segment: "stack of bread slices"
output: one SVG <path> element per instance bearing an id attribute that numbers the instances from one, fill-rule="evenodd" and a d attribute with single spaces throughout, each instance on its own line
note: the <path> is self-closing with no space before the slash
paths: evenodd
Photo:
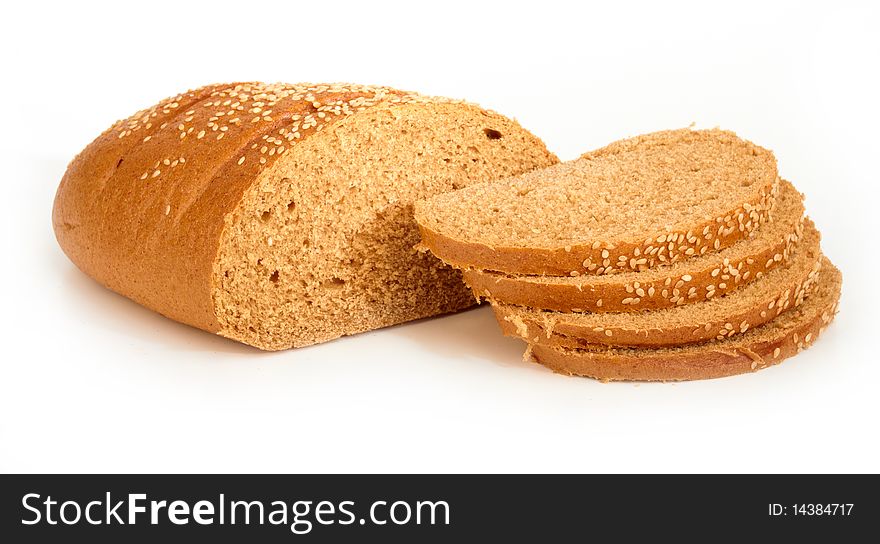
<path id="1" fill-rule="evenodd" d="M 654 133 L 616 142 L 572 161 L 504 180 L 478 184 L 420 202 L 415 207 L 424 248 L 460 270 L 476 297 L 490 301 L 503 333 L 528 341 L 527 354 L 555 371 L 607 380 L 687 380 L 719 377 L 759 370 L 778 363 L 811 345 L 836 313 L 842 274 L 821 254 L 819 232 L 804 212 L 803 197 L 791 183 L 779 178 L 774 154 L 727 131 L 684 129 Z"/>

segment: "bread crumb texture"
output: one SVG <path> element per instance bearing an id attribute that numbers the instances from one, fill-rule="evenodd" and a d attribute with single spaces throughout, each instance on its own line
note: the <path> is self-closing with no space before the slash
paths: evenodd
<path id="1" fill-rule="evenodd" d="M 469 103 L 380 87 L 343 84 L 296 84 L 234 83 L 208 86 L 174 96 L 111 126 L 72 161 L 57 191 L 52 219 L 60 246 L 76 265 L 105 286 L 171 318 L 264 349 L 274 350 L 300 346 L 471 306 L 475 301 L 463 286 L 459 272 L 414 249 L 420 238 L 413 217 L 413 202 L 479 182 L 518 175 L 559 162 L 540 140 L 508 118 Z"/>
<path id="2" fill-rule="evenodd" d="M 588 311 L 597 313 L 618 312 L 638 312 L 681 306 L 707 300 L 731 293 L 753 281 L 759 280 L 770 271 L 786 263 L 801 237 L 804 226 L 802 195 L 788 182 L 782 180 L 780 193 L 773 214 L 773 220 L 747 238 L 729 247 L 694 258 L 656 266 L 642 271 L 600 276 L 571 276 L 515 275 L 471 269 L 464 270 L 464 279 L 472 289 L 483 297 L 510 304 L 567 312 Z"/>
<path id="3" fill-rule="evenodd" d="M 779 185 L 774 154 L 727 131 L 682 129 L 655 133 L 622 140 L 568 162 L 507 179 L 473 185 L 465 190 L 439 195 L 417 205 L 416 215 L 425 245 L 442 260 L 460 267 L 520 274 L 541 274 L 565 276 L 598 275 L 641 271 L 722 249 L 746 238 L 769 218 Z"/>

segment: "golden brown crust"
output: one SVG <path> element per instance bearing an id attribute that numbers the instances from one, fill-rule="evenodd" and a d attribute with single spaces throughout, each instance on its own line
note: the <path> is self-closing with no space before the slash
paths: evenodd
<path id="1" fill-rule="evenodd" d="M 791 307 L 797 307 L 812 290 L 820 268 L 818 260 L 808 276 L 797 280 L 764 299 L 756 300 L 751 308 L 734 315 L 720 316 L 715 320 L 700 324 L 694 323 L 674 325 L 662 328 L 637 328 L 638 318 L 633 318 L 633 327 L 612 326 L 587 328 L 572 323 L 545 321 L 521 315 L 513 307 L 493 302 L 493 310 L 504 335 L 521 338 L 532 343 L 558 347 L 581 348 L 594 344 L 621 346 L 652 347 L 696 343 L 714 339 L 720 340 L 744 333 L 752 328 L 763 325 Z"/>
<path id="2" fill-rule="evenodd" d="M 90 144 L 69 166 L 56 195 L 52 221 L 61 248 L 79 268 L 107 287 L 173 319 L 213 332 L 220 330 L 212 298 L 216 288 L 215 265 L 220 240 L 243 196 L 291 146 L 345 117 L 381 104 L 447 101 L 377 86 L 238 83 L 210 86 L 178 95 L 116 124 Z"/>
<path id="3" fill-rule="evenodd" d="M 738 340 L 735 345 L 731 340 L 715 341 L 689 348 L 660 350 L 640 349 L 635 356 L 631 350 L 606 350 L 596 346 L 593 350 L 561 348 L 537 344 L 530 344 L 530 352 L 536 361 L 559 373 L 590 377 L 604 381 L 678 381 L 717 378 L 756 371 L 775 365 L 809 347 L 832 320 L 837 310 L 840 291 L 840 273 L 831 266 L 834 289 L 830 297 L 806 311 L 800 309 L 790 310 L 798 313 L 797 321 L 790 326 L 770 329 L 772 322 L 752 332 L 762 331 L 753 335 L 754 341 Z"/>
<path id="4" fill-rule="evenodd" d="M 167 234 L 157 220 L 165 216 L 157 197 L 167 194 L 173 199 L 176 188 L 164 179 L 155 184 L 151 169 L 146 180 L 139 179 L 154 160 L 172 157 L 183 170 L 180 158 L 193 157 L 191 153 L 168 144 L 170 130 L 188 116 L 187 112 L 198 108 L 214 94 L 233 85 L 211 85 L 164 100 L 157 105 L 116 123 L 82 151 L 69 165 L 57 191 L 53 213 L 54 230 L 60 245 L 71 260 L 82 270 L 109 288 L 127 296 L 144 305 L 176 319 L 188 314 L 186 322 L 210 329 L 213 321 L 205 312 L 204 302 L 209 295 L 209 287 L 190 268 L 200 261 L 199 254 L 210 250 L 210 242 L 187 247 L 162 240 Z M 176 293 L 159 273 L 164 266 L 163 259 L 171 266 L 180 265 L 189 273 L 173 275 L 183 277 L 182 293 Z M 136 186 L 138 182 L 149 183 L 155 188 L 146 189 Z"/>
<path id="5" fill-rule="evenodd" d="M 790 334 L 772 341 L 756 345 L 749 350 L 712 351 L 700 356 L 662 357 L 623 360 L 617 357 L 600 353 L 563 351 L 549 346 L 531 345 L 531 352 L 536 361 L 558 373 L 588 377 L 605 381 L 681 381 L 718 378 L 760 370 L 779 363 L 804 349 L 803 339 L 809 336 L 812 343 L 824 329 L 825 323 L 817 315 Z"/>
<path id="6" fill-rule="evenodd" d="M 721 250 L 745 239 L 770 217 L 780 181 L 776 178 L 765 181 L 753 198 L 732 209 L 724 211 L 715 217 L 684 228 L 673 228 L 663 232 L 650 233 L 643 239 L 638 240 L 576 244 L 558 248 L 493 246 L 473 241 L 456 239 L 431 229 L 419 222 L 422 244 L 443 261 L 458 268 L 502 272 L 509 274 L 562 276 L 583 275 L 598 275 L 640 271 Z M 659 140 L 682 131 L 666 131 L 625 140 L 586 154 L 581 157 L 600 157 L 629 149 L 645 141 Z M 757 146 L 752 146 L 754 155 L 772 165 L 775 173 L 775 160 L 771 153 Z M 733 133 L 717 131 L 724 138 L 737 138 Z"/>
<path id="7" fill-rule="evenodd" d="M 734 262 L 712 261 L 700 269 L 678 269 L 653 281 L 638 281 L 628 274 L 625 279 L 617 280 L 615 276 L 594 277 L 588 276 L 577 278 L 577 282 L 566 279 L 556 282 L 542 276 L 515 276 L 469 269 L 463 271 L 463 278 L 477 296 L 494 299 L 503 303 L 566 312 L 632 312 L 676 307 L 730 293 L 742 285 L 759 278 L 782 262 L 786 261 L 791 250 L 797 242 L 804 224 L 799 221 L 795 231 L 755 252 Z"/>

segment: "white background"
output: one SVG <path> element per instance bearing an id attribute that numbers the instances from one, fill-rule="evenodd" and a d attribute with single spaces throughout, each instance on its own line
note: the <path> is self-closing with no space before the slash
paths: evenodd
<path id="1" fill-rule="evenodd" d="M 375 2 L 149 2 L 134 3 L 14 2 L 3 6 L 0 152 L 2 156 L 2 362 L 0 368 L 0 472 L 46 471 L 247 472 L 421 472 L 592 471 L 877 472 L 880 467 L 880 361 L 877 356 L 878 191 L 880 22 L 876 3 L 739 2 L 563 3 L 406 2 L 396 6 Z M 564 160 L 622 137 L 673 127 L 721 125 L 775 151 L 782 174 L 807 194 L 807 209 L 822 231 L 824 250 L 845 273 L 841 314 L 812 349 L 778 367 L 741 377 L 684 384 L 607 384 L 563 377 L 520 359 L 524 345 L 500 335 L 488 308 L 351 337 L 308 349 L 266 354 L 167 320 L 99 287 L 70 264 L 55 242 L 49 218 L 54 191 L 70 159 L 112 122 L 179 91 L 211 82 L 252 79 L 271 81 L 348 81 L 382 84 L 475 101 L 520 120 Z"/>

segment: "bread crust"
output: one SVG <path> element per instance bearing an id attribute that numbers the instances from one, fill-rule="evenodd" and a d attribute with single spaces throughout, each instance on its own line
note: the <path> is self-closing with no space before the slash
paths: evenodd
<path id="1" fill-rule="evenodd" d="M 679 381 L 716 378 L 757 371 L 775 365 L 809 347 L 831 322 L 838 308 L 840 292 L 840 272 L 827 262 L 828 275 L 820 281 L 830 283 L 833 290 L 822 302 L 807 298 L 807 304 L 791 312 L 800 312 L 793 326 L 773 329 L 773 322 L 752 331 L 754 340 L 737 340 L 737 345 L 732 345 L 732 340 L 714 341 L 677 350 L 660 350 L 640 349 L 637 356 L 626 350 L 614 351 L 596 347 L 592 350 L 563 348 L 537 344 L 530 345 L 530 351 L 535 361 L 559 373 L 589 377 L 605 381 Z"/>
<path id="2" fill-rule="evenodd" d="M 672 228 L 666 231 L 650 233 L 633 240 L 598 241 L 561 247 L 516 247 L 494 246 L 474 241 L 456 239 L 430 228 L 420 216 L 418 206 L 416 215 L 422 238 L 422 244 L 443 261 L 458 268 L 500 272 L 509 274 L 565 276 L 576 275 L 597 275 L 645 270 L 666 263 L 698 256 L 729 247 L 746 238 L 770 217 L 779 185 L 777 176 L 757 188 L 754 197 L 732 209 L 720 211 L 716 217 L 695 223 L 684 228 Z M 664 131 L 614 143 L 604 148 L 583 154 L 581 158 L 599 158 L 623 151 L 646 142 L 673 140 L 690 131 Z M 752 146 L 754 155 L 770 164 L 775 173 L 775 160 L 770 152 L 757 146 Z M 737 139 L 735 134 L 725 131 L 715 131 L 721 138 Z"/>
<path id="3" fill-rule="evenodd" d="M 602 353 L 562 351 L 558 348 L 534 344 L 530 349 L 536 361 L 558 373 L 588 377 L 604 381 L 681 381 L 717 378 L 753 372 L 775 365 L 809 347 L 824 330 L 830 320 L 823 319 L 822 315 L 816 315 L 785 335 L 768 342 L 756 343 L 748 348 L 728 351 L 716 350 L 694 355 L 643 357 L 636 359 L 629 359 Z M 836 303 L 825 308 L 825 314 L 833 315 L 836 310 Z"/>
<path id="4" fill-rule="evenodd" d="M 303 140 L 348 117 L 370 109 L 394 107 L 399 104 L 466 103 L 440 98 L 434 98 L 383 87 L 333 84 L 268 84 L 250 82 L 213 85 L 177 95 L 113 125 L 80 153 L 70 164 L 56 194 L 52 222 L 60 247 L 79 268 L 105 286 L 165 316 L 208 331 L 223 334 L 223 326 L 215 312 L 214 296 L 218 287 L 216 263 L 224 235 L 247 193 L 267 176 L 282 155 Z"/>
<path id="5" fill-rule="evenodd" d="M 558 347 L 582 348 L 597 344 L 633 347 L 653 347 L 697 343 L 713 339 L 720 340 L 744 333 L 752 328 L 763 325 L 790 308 L 799 306 L 812 291 L 821 269 L 821 261 L 817 259 L 807 276 L 794 280 L 767 297 L 758 300 L 747 310 L 704 323 L 692 323 L 684 325 L 673 325 L 662 328 L 648 328 L 610 326 L 589 328 L 561 320 L 556 322 L 531 318 L 516 311 L 516 307 L 493 302 L 492 307 L 503 333 L 508 336 L 518 337 L 535 344 L 541 344 Z"/>
<path id="6" fill-rule="evenodd" d="M 180 125 L 192 110 L 201 118 L 208 114 L 203 104 L 219 93 L 241 84 L 207 86 L 172 97 L 115 123 L 75 157 L 68 167 L 56 193 L 53 211 L 53 226 L 59 244 L 68 257 L 84 272 L 109 288 L 171 318 L 214 332 L 217 326 L 210 309 L 210 265 L 222 225 L 207 210 L 188 214 L 180 219 L 163 214 L 165 205 L 182 203 L 188 195 L 210 193 L 198 203 L 221 209 L 220 218 L 235 202 L 236 183 L 210 184 L 214 176 L 194 175 L 160 177 L 162 169 L 171 170 L 171 161 L 184 170 L 188 156 L 192 165 L 198 163 L 189 144 L 194 138 L 176 143 L 177 134 L 164 129 Z M 148 188 L 135 186 L 131 180 L 152 184 Z M 142 172 L 147 172 L 147 177 L 141 181 Z M 162 164 L 167 157 L 170 164 Z"/>
<path id="7" fill-rule="evenodd" d="M 786 260 L 799 239 L 803 228 L 802 221 L 797 223 L 796 229 L 758 251 L 735 262 L 712 261 L 701 268 L 688 269 L 663 275 L 655 281 L 638 280 L 638 274 L 623 276 L 585 276 L 578 278 L 577 282 L 565 281 L 553 282 L 542 276 L 510 276 L 505 274 L 469 269 L 463 271 L 464 280 L 478 297 L 492 299 L 509 304 L 566 312 L 634 312 L 676 307 L 732 292 L 740 286 L 757 279 Z M 724 274 L 736 270 L 736 275 Z M 732 276 L 725 280 L 724 275 Z"/>

